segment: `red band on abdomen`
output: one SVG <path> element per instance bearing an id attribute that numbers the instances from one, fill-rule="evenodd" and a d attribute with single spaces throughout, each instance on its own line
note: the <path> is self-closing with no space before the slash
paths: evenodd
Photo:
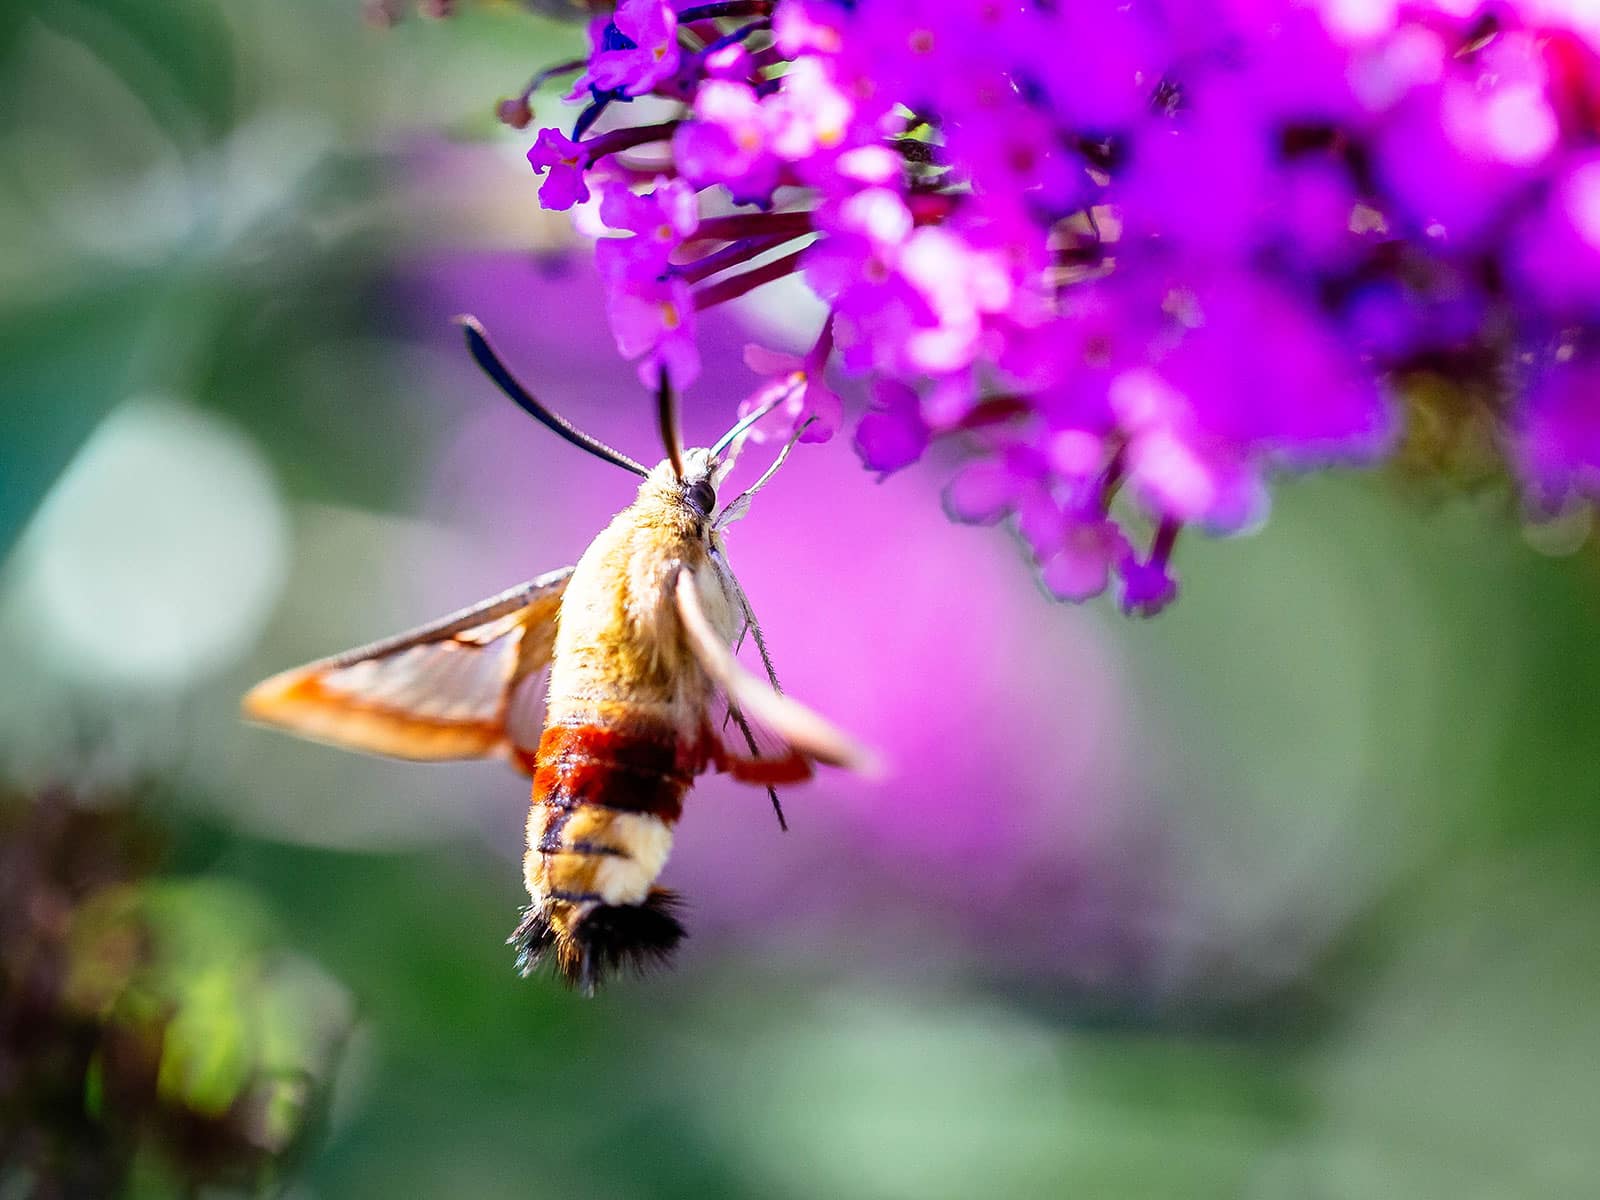
<path id="1" fill-rule="evenodd" d="M 592 804 L 627 812 L 649 813 L 669 822 L 680 816 L 682 798 L 693 778 L 679 763 L 677 739 L 668 731 L 622 732 L 597 726 L 555 726 L 544 731 L 537 754 L 532 800 L 557 809 Z"/>

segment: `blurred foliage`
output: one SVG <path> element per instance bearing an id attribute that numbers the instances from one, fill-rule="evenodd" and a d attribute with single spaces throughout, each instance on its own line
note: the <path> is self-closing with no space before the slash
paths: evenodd
<path id="1" fill-rule="evenodd" d="M 0 806 L 0 1195 L 67 1198 L 194 1191 L 199 1184 L 227 1184 L 258 1193 L 282 1172 L 315 1122 L 353 1016 L 347 995 L 308 961 L 273 949 L 271 925 L 247 891 L 221 881 L 148 878 L 158 859 L 154 831 L 121 801 L 99 796 L 91 806 L 58 791 L 31 798 L 7 794 Z"/>
<path id="2" fill-rule="evenodd" d="M 1443 485 L 1453 491 L 1463 488 L 1503 485 L 1507 474 L 1499 432 L 1504 424 L 1503 401 L 1489 377 L 1478 391 L 1463 387 L 1444 374 L 1419 372 L 1397 381 L 1395 392 L 1403 404 L 1406 418 L 1403 436 L 1393 464 L 1406 478 Z"/>

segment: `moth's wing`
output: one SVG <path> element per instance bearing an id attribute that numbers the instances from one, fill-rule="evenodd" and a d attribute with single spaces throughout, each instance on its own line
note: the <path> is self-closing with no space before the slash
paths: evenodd
<path id="1" fill-rule="evenodd" d="M 749 716 L 719 688 L 717 696 L 708 709 L 713 723 L 709 731 L 713 739 L 712 759 L 716 766 L 738 781 L 771 788 L 809 780 L 814 774 L 813 759 L 760 721 Z"/>
<path id="2" fill-rule="evenodd" d="M 686 641 L 693 655 L 734 712 L 731 723 L 737 729 L 717 730 L 726 757 L 720 764 L 737 779 L 758 784 L 790 783 L 809 777 L 813 761 L 867 773 L 876 770 L 876 759 L 866 748 L 805 705 L 780 692 L 745 668 L 721 639 L 709 619 L 696 575 L 688 570 L 680 572 L 675 587 L 675 599 Z"/>
<path id="3" fill-rule="evenodd" d="M 501 756 L 529 774 L 542 723 L 542 683 L 553 649 L 557 617 L 571 567 L 540 577 L 418 629 L 279 674 L 257 685 L 243 699 L 244 714 L 253 720 L 345 748 L 415 760 L 440 760 Z"/>

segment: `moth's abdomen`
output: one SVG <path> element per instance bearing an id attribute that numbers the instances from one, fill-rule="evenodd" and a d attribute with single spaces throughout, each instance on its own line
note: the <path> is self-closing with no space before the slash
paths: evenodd
<path id="1" fill-rule="evenodd" d="M 626 730 L 591 724 L 555 725 L 545 730 L 537 753 L 524 869 L 531 905 L 511 941 L 517 950 L 519 969 L 526 975 L 549 953 L 565 981 L 587 991 L 620 966 L 646 967 L 666 958 L 685 933 L 673 915 L 673 895 L 654 886 L 670 851 L 673 829 L 697 767 L 681 752 L 675 729 L 633 720 Z"/>

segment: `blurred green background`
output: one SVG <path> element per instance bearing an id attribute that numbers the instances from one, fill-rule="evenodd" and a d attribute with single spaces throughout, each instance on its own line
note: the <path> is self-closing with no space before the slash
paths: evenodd
<path id="1" fill-rule="evenodd" d="M 520 134 L 494 126 L 493 102 L 581 43 L 581 29 L 496 4 L 376 29 L 355 0 L 13 0 L 0 15 L 0 948 L 0 1197 L 265 1194 L 311 1197 L 705 1196 L 1582 1197 L 1595 1195 L 1600 904 L 1600 588 L 1584 525 L 1524 532 L 1504 491 L 1365 475 L 1285 482 L 1267 528 L 1244 540 L 1185 543 L 1183 600 L 1150 624 L 1045 603 L 1001 534 L 946 526 L 937 509 L 946 460 L 873 484 L 841 441 L 796 458 L 733 541 L 792 688 L 883 745 L 894 769 L 873 785 L 825 777 L 787 802 L 796 832 L 779 839 L 761 797 L 709 780 L 694 795 L 667 879 L 690 899 L 693 941 L 675 972 L 584 1000 L 510 970 L 525 784 L 496 766 L 405 767 L 296 743 L 239 724 L 236 697 L 264 674 L 419 621 L 574 558 L 628 490 L 497 403 L 467 367 L 442 318 L 472 305 L 556 407 L 641 456 L 651 434 L 582 262 L 561 259 L 567 224 L 539 214 Z M 703 441 L 732 415 L 743 330 L 734 326 L 685 419 Z M 797 299 L 779 297 L 740 315 L 768 337 L 795 325 Z"/>

